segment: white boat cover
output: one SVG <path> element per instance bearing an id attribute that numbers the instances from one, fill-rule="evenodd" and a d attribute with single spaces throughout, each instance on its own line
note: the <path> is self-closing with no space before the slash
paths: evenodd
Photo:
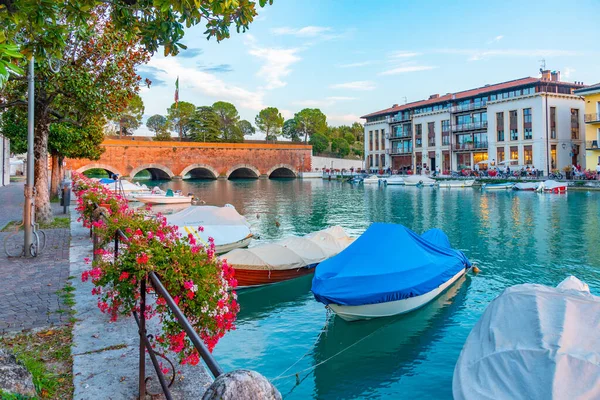
<path id="1" fill-rule="evenodd" d="M 515 184 L 514 187 L 515 190 L 536 190 L 538 187 L 540 183 L 538 182 L 522 182 Z"/>
<path id="2" fill-rule="evenodd" d="M 534 284 L 523 284 L 508 288 L 489 305 L 469 335 L 455 367 L 453 381 L 453 395 L 455 400 L 470 399 L 484 400 L 489 399 L 600 399 L 600 297 L 591 295 L 587 285 L 571 275 L 555 288 Z"/>
<path id="3" fill-rule="evenodd" d="M 405 183 L 410 184 L 416 184 L 420 182 L 427 185 L 428 184 L 435 184 L 436 182 L 435 180 L 425 175 L 409 175 L 404 178 Z"/>
<path id="4" fill-rule="evenodd" d="M 250 225 L 242 215 L 240 215 L 234 207 L 229 204 L 223 207 L 211 206 L 191 206 L 181 211 L 170 215 L 166 215 L 167 222 L 178 227 L 179 231 L 182 235 L 187 236 L 191 233 L 203 244 L 207 246 L 209 236 L 214 239 L 215 246 L 219 246 L 234 243 L 242 240 L 251 235 Z M 200 227 L 204 227 L 202 232 L 197 229 Z"/>
<path id="5" fill-rule="evenodd" d="M 564 187 L 566 190 L 567 186 L 567 183 L 558 182 L 553 180 L 547 180 L 541 183 L 540 183 L 537 189 L 539 191 L 549 191 L 554 189 Z"/>
<path id="6" fill-rule="evenodd" d="M 340 226 L 334 226 L 327 229 L 315 232 L 302 237 L 290 237 L 277 242 L 261 245 L 246 249 L 236 249 L 220 257 L 227 260 L 229 264 L 238 269 L 271 270 L 284 270 L 297 269 L 312 265 L 317 264 L 337 254 L 346 248 L 353 241 Z"/>
<path id="7" fill-rule="evenodd" d="M 135 184 L 126 180 L 121 180 L 120 183 L 116 183 L 119 193 L 121 190 L 121 186 L 123 191 L 123 192 L 130 193 L 130 192 L 134 192 L 149 191 L 148 186 L 144 185 Z M 108 184 L 104 184 L 107 188 L 113 191 L 115 190 L 115 183 L 106 183 Z"/>

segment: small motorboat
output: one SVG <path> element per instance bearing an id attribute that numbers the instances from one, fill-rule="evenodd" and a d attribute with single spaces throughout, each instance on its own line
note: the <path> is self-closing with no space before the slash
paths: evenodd
<path id="1" fill-rule="evenodd" d="M 516 183 L 513 187 L 513 190 L 526 191 L 533 191 L 537 190 L 537 189 L 540 184 L 539 182 L 518 182 L 520 183 Z"/>
<path id="2" fill-rule="evenodd" d="M 461 188 L 472 187 L 476 180 L 472 179 L 468 179 L 470 180 L 449 180 L 439 181 L 437 185 L 441 188 Z"/>
<path id="3" fill-rule="evenodd" d="M 363 182 L 363 178 L 360 176 L 355 176 L 346 181 L 352 184 L 359 184 Z"/>
<path id="4" fill-rule="evenodd" d="M 400 176 L 394 175 L 387 177 L 382 179 L 385 185 L 405 185 L 404 178 Z"/>
<path id="5" fill-rule="evenodd" d="M 148 204 L 178 204 L 191 203 L 193 199 L 193 196 L 186 196 L 182 195 L 179 191 L 175 192 L 171 189 L 169 189 L 165 192 L 155 186 L 151 193 L 134 193 L 126 194 L 128 200 L 142 202 Z"/>
<path id="6" fill-rule="evenodd" d="M 191 235 L 197 240 L 205 246 L 209 246 L 209 237 L 214 238 L 215 252 L 219 254 L 227 252 L 237 248 L 247 247 L 252 239 L 253 235 L 250 229 L 250 225 L 243 216 L 239 214 L 233 206 L 228 204 L 223 207 L 211 206 L 191 206 L 181 211 L 165 216 L 168 224 L 177 226 L 180 233 L 185 236 Z"/>
<path id="7" fill-rule="evenodd" d="M 557 193 L 566 193 L 567 191 L 567 183 L 554 181 L 555 180 L 547 180 L 545 181 L 540 183 L 536 190 L 536 191 L 540 192 Z"/>
<path id="8" fill-rule="evenodd" d="M 494 184 L 486 184 L 482 185 L 482 190 L 506 190 L 513 189 L 514 185 L 513 183 L 498 183 Z"/>
<path id="9" fill-rule="evenodd" d="M 403 178 L 403 179 L 406 186 L 435 186 L 437 182 L 433 179 L 425 175 L 409 175 Z"/>
<path id="10" fill-rule="evenodd" d="M 379 184 L 380 180 L 380 178 L 376 175 L 372 175 L 363 179 L 363 184 Z"/>
<path id="11" fill-rule="evenodd" d="M 272 284 L 292 279 L 313 273 L 316 265 L 325 260 L 336 255 L 347 247 L 352 241 L 341 226 L 334 226 L 327 229 L 315 232 L 302 237 L 290 237 L 273 243 L 269 243 L 246 249 L 236 249 L 222 256 L 235 270 L 235 277 L 238 282 L 238 287 L 248 287 Z"/>
<path id="12" fill-rule="evenodd" d="M 600 317 L 600 298 L 591 294 L 588 285 L 571 275 L 555 288 L 537 284 L 521 284 L 507 288 L 489 304 L 467 338 L 455 367 L 452 386 L 453 398 L 457 400 L 494 399 L 600 399 L 600 332 L 598 328 Z"/>
<path id="13" fill-rule="evenodd" d="M 345 320 L 350 321 L 391 316 L 410 312 L 423 306 L 435 298 L 462 276 L 471 267 L 471 263 L 463 253 L 452 248 L 446 235 L 440 229 L 433 229 L 420 236 L 402 225 L 381 223 L 373 223 L 362 235 L 338 255 L 323 262 L 317 266 L 311 289 L 317 301 L 324 304 Z"/>

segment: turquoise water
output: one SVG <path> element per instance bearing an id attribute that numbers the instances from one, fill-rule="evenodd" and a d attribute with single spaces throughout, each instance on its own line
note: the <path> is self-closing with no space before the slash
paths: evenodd
<path id="1" fill-rule="evenodd" d="M 239 293 L 241 307 L 236 330 L 225 336 L 214 350 L 215 357 L 225 370 L 244 368 L 256 370 L 271 379 L 282 377 L 273 381 L 286 399 L 406 398 L 435 399 L 450 398 L 453 369 L 467 335 L 489 302 L 508 286 L 528 282 L 555 285 L 571 273 L 590 284 L 593 294 L 600 295 L 600 192 L 571 192 L 565 195 L 556 195 L 506 191 L 488 192 L 472 189 L 437 189 L 429 188 L 360 186 L 317 180 L 255 181 L 164 182 L 159 185 L 196 193 L 209 204 L 222 205 L 230 202 L 249 220 L 261 241 L 268 241 L 294 234 L 301 235 L 336 224 L 343 226 L 352 235 L 359 235 L 373 221 L 400 223 L 420 233 L 434 227 L 444 229 L 453 245 L 462 251 L 483 270 L 479 275 L 464 278 L 429 305 L 415 312 L 398 318 L 348 323 L 327 313 L 323 305 L 314 301 L 310 291 L 311 278 L 307 277 L 268 287 L 246 290 Z"/>

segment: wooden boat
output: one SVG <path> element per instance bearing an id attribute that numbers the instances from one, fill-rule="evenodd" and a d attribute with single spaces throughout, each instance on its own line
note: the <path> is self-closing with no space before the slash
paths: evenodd
<path id="1" fill-rule="evenodd" d="M 277 242 L 261 245 L 247 249 L 236 249 L 220 257 L 227 261 L 235 270 L 235 277 L 238 282 L 238 287 L 248 287 L 271 284 L 303 276 L 314 272 L 314 267 L 321 262 L 337 254 L 349 245 L 352 241 L 341 227 L 336 226 L 301 237 L 290 237 Z"/>
<path id="2" fill-rule="evenodd" d="M 567 183 L 554 181 L 555 180 L 547 180 L 541 183 L 540 183 L 536 190 L 539 192 L 556 193 L 554 194 L 561 193 L 566 193 L 567 191 L 567 187 L 568 187 Z"/>
<path id="3" fill-rule="evenodd" d="M 372 175 L 363 179 L 363 184 L 377 184 L 380 182 L 380 178 L 376 175 Z"/>
<path id="4" fill-rule="evenodd" d="M 405 185 L 404 179 L 400 176 L 399 176 L 395 175 L 397 176 L 392 176 L 385 178 L 382 179 L 383 183 L 387 185 Z"/>
<path id="5" fill-rule="evenodd" d="M 468 179 L 470 180 L 451 180 L 439 181 L 437 185 L 441 188 L 463 188 L 472 187 L 476 180 L 472 179 Z"/>
<path id="6" fill-rule="evenodd" d="M 514 185 L 513 183 L 498 183 L 494 184 L 486 184 L 482 185 L 482 190 L 504 190 L 513 189 Z"/>
<path id="7" fill-rule="evenodd" d="M 189 204 L 193 201 L 193 196 L 184 196 L 180 194 L 174 194 L 170 196 L 167 194 L 141 194 L 137 195 L 126 196 L 129 201 L 136 201 L 148 204 Z"/>
<path id="8" fill-rule="evenodd" d="M 535 191 L 538 187 L 540 183 L 538 182 L 520 182 L 518 183 L 517 183 L 513 186 L 513 190 L 526 191 Z"/>
<path id="9" fill-rule="evenodd" d="M 404 182 L 406 186 L 432 186 L 436 185 L 436 181 L 425 175 L 409 175 L 404 178 Z"/>
<path id="10" fill-rule="evenodd" d="M 205 246 L 209 246 L 209 237 L 213 237 L 215 248 L 215 254 L 221 254 L 239 248 L 247 247 L 253 238 L 249 223 L 246 220 L 232 205 L 227 205 L 223 207 L 209 206 L 191 206 L 181 211 L 166 216 L 167 222 L 171 225 L 177 226 L 180 233 L 185 236 L 190 235 Z"/>
<path id="11" fill-rule="evenodd" d="M 405 313 L 418 309 L 433 300 L 468 271 L 471 266 L 470 262 L 462 252 L 452 249 L 446 235 L 438 229 L 433 229 L 420 236 L 402 225 L 392 224 L 374 223 L 352 244 L 338 255 L 320 264 L 317 268 L 311 289 L 317 300 L 323 303 L 344 320 L 351 321 L 391 316 Z M 398 252 L 398 243 L 402 243 L 402 251 Z"/>

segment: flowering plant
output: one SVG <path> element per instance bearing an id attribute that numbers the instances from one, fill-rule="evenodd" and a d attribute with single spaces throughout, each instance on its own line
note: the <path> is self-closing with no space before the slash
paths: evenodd
<path id="1" fill-rule="evenodd" d="M 128 207 L 126 201 L 83 176 L 77 174 L 74 178 L 77 184 L 78 209 L 86 226 L 92 226 L 100 239 L 100 244 L 91 263 L 91 269 L 82 273 L 82 281 L 90 281 L 95 285 L 91 292 L 98 297 L 98 306 L 102 312 L 109 313 L 113 322 L 121 315 L 129 315 L 134 311 L 139 313 L 140 283 L 151 272 L 156 273 L 168 292 L 211 351 L 225 333 L 233 328 L 239 307 L 234 289 L 237 285 L 234 275 L 234 269 L 215 255 L 214 241 L 210 238 L 207 247 L 197 242 L 193 234 L 183 238 L 176 227 L 168 225 L 163 215 L 151 216 L 147 209 L 135 210 Z M 199 355 L 178 323 L 164 299 L 156 293 L 156 303 L 147 305 L 144 314 L 146 319 L 157 316 L 161 323 L 162 332 L 154 338 L 154 345 L 159 345 L 178 354 L 181 362 L 196 365 L 199 361 Z M 95 219 L 93 208 L 99 202 L 109 205 L 108 215 L 104 218 Z M 119 229 L 127 239 L 122 238 L 115 257 L 114 240 L 115 234 Z"/>

